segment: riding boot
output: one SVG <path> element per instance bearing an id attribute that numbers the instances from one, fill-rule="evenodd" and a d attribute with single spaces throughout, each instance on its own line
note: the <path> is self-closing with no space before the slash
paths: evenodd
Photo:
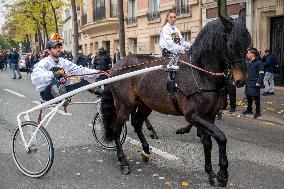
<path id="1" fill-rule="evenodd" d="M 53 80 L 51 87 L 51 93 L 55 98 L 64 94 L 67 93 L 66 88 L 66 87 L 57 80 Z M 63 106 L 67 106 L 69 102 L 68 99 L 63 105 Z"/>

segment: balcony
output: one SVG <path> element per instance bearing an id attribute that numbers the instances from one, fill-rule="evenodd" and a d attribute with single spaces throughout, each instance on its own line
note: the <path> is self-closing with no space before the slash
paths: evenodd
<path id="1" fill-rule="evenodd" d="M 128 25 L 132 24 L 137 23 L 137 18 L 135 17 L 128 17 L 127 20 L 127 24 L 130 24 Z"/>
<path id="2" fill-rule="evenodd" d="M 87 24 L 87 14 L 83 14 L 82 17 L 82 26 Z"/>
<path id="3" fill-rule="evenodd" d="M 93 16 L 94 22 L 96 22 L 102 20 L 106 18 L 106 11 L 105 6 L 101 6 L 103 7 L 96 7 L 93 12 Z"/>
<path id="4" fill-rule="evenodd" d="M 179 6 L 175 7 L 176 12 L 177 16 L 184 14 L 190 14 L 191 12 L 191 7 L 188 5 L 181 5 L 183 6 Z"/>
<path id="5" fill-rule="evenodd" d="M 161 19 L 160 18 L 160 12 L 158 11 L 153 12 L 147 13 L 148 21 L 153 21 Z"/>

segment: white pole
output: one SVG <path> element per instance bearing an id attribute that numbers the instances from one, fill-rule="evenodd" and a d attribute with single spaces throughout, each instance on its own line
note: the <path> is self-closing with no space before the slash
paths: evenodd
<path id="1" fill-rule="evenodd" d="M 74 90 L 55 98 L 37 106 L 25 112 L 19 113 L 22 114 L 28 114 L 35 111 L 39 110 L 45 107 L 46 106 L 56 103 L 66 98 L 68 98 L 80 92 L 97 87 L 102 85 L 111 83 L 117 81 L 121 80 L 135 76 L 154 71 L 161 69 L 164 66 L 162 65 L 158 65 L 160 66 L 156 66 L 143 69 L 139 70 L 113 77 L 100 81 L 90 84 Z"/>

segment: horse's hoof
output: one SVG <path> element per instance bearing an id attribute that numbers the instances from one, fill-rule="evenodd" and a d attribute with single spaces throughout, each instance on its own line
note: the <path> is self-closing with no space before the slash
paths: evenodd
<path id="1" fill-rule="evenodd" d="M 141 151 L 141 155 L 140 153 L 142 159 L 144 162 L 148 162 L 150 158 L 150 155 L 146 153 L 143 151 Z"/>
<path id="2" fill-rule="evenodd" d="M 213 171 L 209 173 L 209 178 L 208 179 L 211 186 L 217 186 L 218 184 L 217 177 L 216 179 L 216 175 Z"/>
<path id="3" fill-rule="evenodd" d="M 226 187 L 228 182 L 228 178 L 226 178 L 222 176 L 218 173 L 217 175 L 218 185 L 218 186 L 222 187 Z"/>
<path id="4" fill-rule="evenodd" d="M 181 128 L 176 131 L 176 134 L 182 134 L 189 133 L 191 129 L 191 126 L 190 128 L 186 127 L 185 128 Z"/>
<path id="5" fill-rule="evenodd" d="M 156 133 L 153 132 L 148 135 L 153 139 L 159 139 Z"/>
<path id="6" fill-rule="evenodd" d="M 130 174 L 130 170 L 129 165 L 121 165 L 121 173 L 125 175 L 126 175 Z"/>

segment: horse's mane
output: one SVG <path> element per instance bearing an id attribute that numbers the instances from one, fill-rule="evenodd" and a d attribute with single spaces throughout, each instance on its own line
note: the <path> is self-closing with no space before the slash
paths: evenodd
<path id="1" fill-rule="evenodd" d="M 223 27 L 222 23 L 219 19 L 210 22 L 205 25 L 202 29 L 197 36 L 197 37 L 192 45 L 192 62 L 195 63 L 199 64 L 199 61 L 201 57 L 205 55 L 209 57 L 224 57 L 225 53 L 224 46 Z M 246 27 L 240 23 L 238 19 L 234 20 L 232 20 L 233 24 L 233 27 L 231 32 L 230 33 L 230 37 L 228 37 L 228 44 L 233 46 L 231 47 L 233 48 L 242 50 L 246 50 L 246 48 L 251 40 L 250 36 L 247 31 Z"/>

